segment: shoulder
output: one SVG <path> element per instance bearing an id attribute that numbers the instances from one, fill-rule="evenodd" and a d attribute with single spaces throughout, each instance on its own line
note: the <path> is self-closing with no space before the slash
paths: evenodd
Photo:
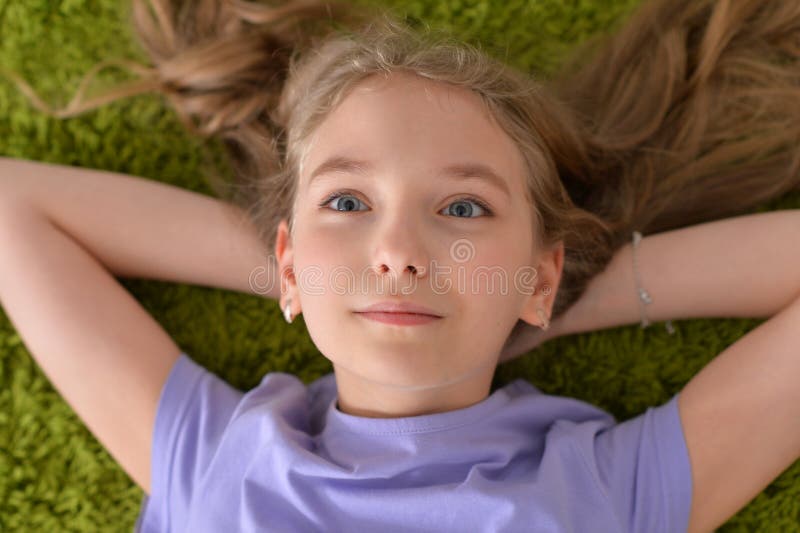
<path id="1" fill-rule="evenodd" d="M 648 407 L 644 412 L 620 422 L 610 413 L 593 404 L 571 397 L 544 394 L 525 380 L 519 379 L 503 388 L 511 399 L 504 411 L 514 425 L 531 435 L 539 435 L 535 441 L 541 445 L 540 469 L 560 478 L 552 480 L 600 494 L 624 531 L 674 532 L 686 531 L 692 494 L 692 479 L 688 450 L 678 407 L 678 393 L 661 404 Z"/>
<path id="2" fill-rule="evenodd" d="M 687 531 L 692 493 L 692 480 L 688 449 L 678 410 L 678 394 L 661 405 L 648 407 L 644 413 L 618 423 L 603 419 L 582 421 L 558 420 L 548 435 L 548 443 L 572 447 L 579 455 L 586 471 L 592 478 L 598 489 L 604 493 L 610 506 L 627 531 Z"/>

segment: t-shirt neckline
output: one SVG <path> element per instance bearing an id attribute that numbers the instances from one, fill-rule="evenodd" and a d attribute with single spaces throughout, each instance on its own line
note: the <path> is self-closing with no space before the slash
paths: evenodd
<path id="1" fill-rule="evenodd" d="M 481 401 L 468 407 L 440 413 L 435 413 L 408 417 L 386 418 L 375 418 L 356 416 L 342 412 L 337 407 L 338 395 L 335 391 L 328 405 L 326 413 L 326 426 L 330 429 L 340 429 L 353 433 L 376 435 L 389 434 L 411 434 L 430 433 L 452 429 L 474 423 L 484 419 L 508 403 L 511 398 L 505 388 L 513 384 L 509 384 L 504 387 L 499 388 Z"/>

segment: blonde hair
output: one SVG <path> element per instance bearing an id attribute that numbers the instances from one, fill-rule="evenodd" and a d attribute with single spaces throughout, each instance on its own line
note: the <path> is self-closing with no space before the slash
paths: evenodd
<path id="1" fill-rule="evenodd" d="M 414 27 L 392 11 L 327 1 L 287 2 L 275 6 L 237 0 L 191 0 L 176 7 L 166 0 L 133 0 L 132 20 L 138 39 L 152 60 L 152 66 L 136 66 L 141 79 L 88 102 L 77 101 L 59 117 L 75 115 L 113 100 L 147 90 L 164 94 L 189 130 L 203 138 L 222 140 L 234 181 L 222 183 L 216 171 L 208 175 L 217 194 L 245 208 L 260 229 L 263 240 L 271 251 L 280 218 L 291 220 L 299 168 L 313 131 L 356 83 L 368 76 L 400 70 L 467 89 L 479 95 L 501 127 L 517 145 L 527 165 L 526 190 L 533 217 L 535 246 L 548 247 L 563 241 L 565 249 L 563 272 L 552 313 L 557 318 L 579 298 L 591 278 L 605 268 L 617 248 L 628 241 L 634 228 L 648 234 L 739 214 L 800 186 L 800 3 L 756 0 L 648 0 L 612 35 L 601 34 L 581 46 L 552 79 L 539 79 L 509 67 L 477 48 L 429 27 Z M 511 337 L 526 325 L 520 320 Z"/>

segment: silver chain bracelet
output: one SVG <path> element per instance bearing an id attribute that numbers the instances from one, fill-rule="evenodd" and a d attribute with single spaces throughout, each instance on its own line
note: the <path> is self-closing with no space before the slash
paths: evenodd
<path id="1" fill-rule="evenodd" d="M 633 238 L 632 254 L 633 264 L 633 268 L 637 294 L 639 298 L 640 304 L 641 323 L 640 326 L 642 330 L 648 327 L 651 323 L 646 314 L 646 306 L 652 303 L 653 299 L 650 295 L 642 286 L 637 267 L 636 258 L 636 250 L 642 238 L 642 234 L 638 231 L 633 231 Z M 666 321 L 665 326 L 670 335 L 674 334 L 675 330 L 671 321 Z"/>

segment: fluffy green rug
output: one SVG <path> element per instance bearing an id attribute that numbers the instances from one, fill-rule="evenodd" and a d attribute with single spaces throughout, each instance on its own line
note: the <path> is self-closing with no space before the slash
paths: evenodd
<path id="1" fill-rule="evenodd" d="M 114 461 L 54 389 L 29 354 L 4 313 L 0 312 L 0 531 L 131 531 L 143 493 Z M 552 340 L 533 353 L 498 368 L 495 385 L 523 376 L 547 393 L 571 396 L 598 405 L 623 421 L 667 400 L 716 355 L 759 324 L 761 320 L 677 320 L 675 336 L 669 336 L 661 324 L 642 331 L 635 325 Z M 0 77 L 0 155 L 122 172 L 169 183 L 208 194 L 211 190 L 201 179 L 200 143 L 189 138 L 169 109 L 155 96 L 137 96 L 74 119 L 57 121 L 36 112 L 10 82 Z M 310 341 L 302 319 L 287 327 L 275 301 L 227 291 L 141 280 L 121 281 L 195 360 L 241 389 L 253 388 L 267 371 L 292 372 L 308 383 L 333 369 Z M 126 24 L 126 2 L 107 0 L 0 0 L 0 64 L 22 74 L 45 101 L 59 108 L 71 98 L 82 77 L 95 62 L 112 57 L 142 60 Z M 415 17 L 453 30 L 467 41 L 480 42 L 514 65 L 544 74 L 553 70 L 571 47 L 595 32 L 609 30 L 640 2 L 636 0 L 391 0 Z M 794 464 L 718 531 L 800 532 L 800 462 Z M 97 87 L 131 78 L 128 74 L 111 68 L 100 75 Z M 759 210 L 800 206 L 800 194 L 782 198 Z"/>

